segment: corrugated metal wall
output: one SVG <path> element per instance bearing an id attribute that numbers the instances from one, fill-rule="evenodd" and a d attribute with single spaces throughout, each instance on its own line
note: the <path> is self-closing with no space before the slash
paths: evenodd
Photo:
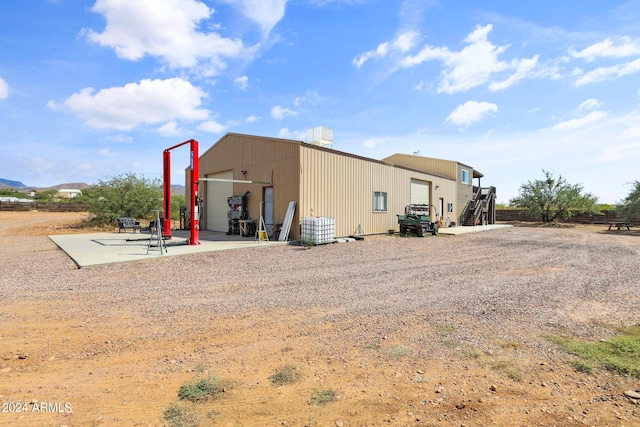
<path id="1" fill-rule="evenodd" d="M 455 196 L 455 181 L 389 165 L 382 162 L 350 155 L 309 145 L 302 144 L 300 158 L 300 216 L 330 216 L 335 218 L 336 236 L 346 236 L 352 234 L 360 224 L 365 234 L 384 233 L 391 229 L 398 230 L 396 215 L 404 212 L 404 207 L 411 202 L 411 178 L 430 182 L 432 187 L 430 192 L 432 199 L 431 203 L 437 206 L 437 198 L 443 197 L 450 202 Z M 388 212 L 373 212 L 373 195 L 375 191 L 387 192 Z"/>
<path id="2" fill-rule="evenodd" d="M 457 205 L 453 208 L 456 215 L 456 221 L 458 225 L 462 224 L 462 220 L 461 215 L 468 201 L 473 200 L 473 168 L 457 163 Z M 461 180 L 463 169 L 469 171 L 469 182 L 464 184 Z"/>
<path id="3" fill-rule="evenodd" d="M 449 214 L 445 213 L 445 218 L 449 217 L 450 221 L 456 222 L 460 226 L 460 217 L 464 208 L 469 200 L 473 199 L 473 168 L 454 161 L 433 158 L 421 156 L 416 156 L 404 154 L 395 154 L 384 159 L 383 161 L 405 167 L 428 172 L 432 174 L 448 177 L 456 181 L 456 188 L 453 197 L 449 196 L 445 197 L 444 204 L 446 211 L 447 203 L 454 202 L 453 213 Z M 462 169 L 466 169 L 469 173 L 469 183 L 464 185 L 461 181 L 461 177 Z M 437 200 L 432 199 L 432 203 L 437 206 Z M 437 197 L 443 197 L 442 195 Z"/>
<path id="4" fill-rule="evenodd" d="M 298 203 L 291 228 L 290 238 L 299 238 L 301 218 L 305 216 L 330 216 L 336 219 L 336 236 L 349 236 L 360 225 L 366 234 L 384 233 L 391 229 L 398 230 L 397 215 L 403 213 L 406 205 L 411 203 L 411 180 L 415 179 L 429 182 L 431 203 L 437 207 L 439 198 L 444 198 L 444 204 L 453 203 L 456 210 L 462 210 L 456 197 L 458 186 L 458 171 L 450 172 L 451 163 L 457 168 L 457 162 L 427 158 L 430 164 L 440 165 L 441 176 L 407 169 L 408 165 L 396 167 L 387 163 L 295 141 L 238 134 L 228 134 L 200 156 L 200 177 L 224 171 L 232 171 L 234 179 L 268 181 L 273 170 L 274 206 L 274 217 L 276 224 L 283 221 L 289 202 L 293 200 Z M 263 200 L 263 189 L 268 185 L 234 183 L 234 195 L 239 195 L 249 190 L 249 213 L 253 219 L 259 219 L 260 204 Z M 375 191 L 387 192 L 387 212 L 373 212 L 373 195 Z M 212 184 L 201 182 L 200 195 L 207 194 L 206 186 Z M 202 220 L 206 218 L 206 201 Z M 241 170 L 247 170 L 246 176 L 242 175 Z M 206 220 L 202 227 L 206 230 Z"/>
<path id="5" fill-rule="evenodd" d="M 431 174 L 437 176 L 447 177 L 452 179 L 456 179 L 457 168 L 456 170 L 457 162 L 453 161 L 433 158 L 415 155 L 399 154 L 395 154 L 384 159 L 383 160 L 384 162 L 422 171 L 427 171 Z"/>
<path id="6" fill-rule="evenodd" d="M 272 138 L 235 134 L 227 134 L 200 157 L 199 169 L 201 177 L 223 171 L 232 170 L 234 179 L 241 180 L 263 181 L 268 182 L 273 171 L 274 217 L 275 223 L 282 223 L 284 219 L 289 202 L 293 200 L 298 201 L 299 187 L 299 150 L 300 142 Z M 269 184 L 255 184 L 233 183 L 233 189 L 234 195 L 241 195 L 250 190 L 248 205 L 249 214 L 254 220 L 259 220 L 260 210 L 260 204 L 263 200 L 263 188 Z M 296 209 L 290 237 L 295 238 L 299 237 L 298 216 Z M 246 175 L 241 174 L 242 169 L 246 171 Z M 206 194 L 206 190 L 201 190 L 202 194 Z M 202 226 L 206 230 L 206 223 Z M 209 185 L 214 183 L 205 183 Z"/>

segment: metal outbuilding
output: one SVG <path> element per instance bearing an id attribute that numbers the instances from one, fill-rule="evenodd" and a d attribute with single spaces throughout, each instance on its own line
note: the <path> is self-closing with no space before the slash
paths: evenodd
<path id="1" fill-rule="evenodd" d="M 462 213 L 477 192 L 472 185 L 472 179 L 483 176 L 472 168 L 454 161 L 398 154 L 382 160 L 376 160 L 328 148 L 326 143 L 318 144 L 286 139 L 228 133 L 199 157 L 199 177 L 213 180 L 200 180 L 198 193 L 203 199 L 200 223 L 202 229 L 214 231 L 227 231 L 227 197 L 249 193 L 247 206 L 249 217 L 257 221 L 262 213 L 268 230 L 275 230 L 282 224 L 291 200 L 297 203 L 289 237 L 295 239 L 300 236 L 300 226 L 303 217 L 322 216 L 335 218 L 335 237 L 352 235 L 358 228 L 366 234 L 385 233 L 398 227 L 396 215 L 403 213 L 406 205 L 414 203 L 433 204 L 433 215 L 438 215 L 444 226 L 463 223 Z"/>

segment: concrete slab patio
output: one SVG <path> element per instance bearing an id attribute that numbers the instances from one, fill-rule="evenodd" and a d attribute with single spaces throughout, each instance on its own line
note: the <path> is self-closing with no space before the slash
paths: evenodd
<path id="1" fill-rule="evenodd" d="M 447 227 L 439 228 L 438 233 L 442 234 L 453 235 L 457 235 L 469 233 L 474 233 L 494 230 L 513 227 L 513 225 L 507 224 L 489 224 L 491 225 L 465 226 L 451 227 Z"/>
<path id="2" fill-rule="evenodd" d="M 157 245 L 157 240 L 152 241 L 152 246 L 148 252 L 150 234 L 141 233 L 127 233 L 109 232 L 80 234 L 50 235 L 49 238 L 61 249 L 81 268 L 96 265 L 141 260 L 164 256 L 173 256 L 222 250 L 246 248 L 263 248 L 276 245 L 285 245 L 289 242 L 269 241 L 257 241 L 251 237 L 229 236 L 222 232 L 200 231 L 200 245 L 187 245 L 189 231 L 173 230 L 171 239 L 166 241 L 166 251 L 161 252 Z"/>
<path id="3" fill-rule="evenodd" d="M 247 238 L 235 235 L 227 236 L 224 232 L 200 231 L 200 245 L 186 245 L 190 231 L 178 230 L 172 230 L 172 239 L 166 241 L 166 250 L 163 254 L 157 246 L 157 241 L 152 241 L 152 246 L 148 252 L 150 234 L 140 233 L 129 233 L 107 232 L 82 234 L 50 235 L 49 238 L 59 247 L 81 268 L 96 265 L 149 259 L 162 256 L 175 256 L 196 253 L 235 249 L 264 248 L 276 245 L 285 245 L 289 242 L 269 241 L 257 241 L 252 237 Z M 456 235 L 493 230 L 508 227 L 512 225 L 487 225 L 485 226 L 440 228 L 439 234 Z"/>

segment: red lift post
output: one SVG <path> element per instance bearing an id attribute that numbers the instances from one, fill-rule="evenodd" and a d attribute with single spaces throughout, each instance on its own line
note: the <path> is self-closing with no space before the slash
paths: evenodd
<path id="1" fill-rule="evenodd" d="M 191 184 L 188 190 L 191 219 L 190 222 L 190 237 L 187 242 L 190 245 L 199 245 L 199 213 L 197 201 L 198 195 L 198 175 L 199 177 L 198 141 L 191 139 L 164 150 L 163 155 L 163 201 L 164 207 L 163 218 L 164 222 L 163 237 L 169 239 L 171 238 L 171 181 L 170 158 L 170 151 L 183 145 L 190 144 L 190 178 Z"/>

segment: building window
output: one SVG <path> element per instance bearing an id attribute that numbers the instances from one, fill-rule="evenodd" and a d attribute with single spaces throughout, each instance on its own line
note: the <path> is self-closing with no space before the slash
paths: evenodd
<path id="1" fill-rule="evenodd" d="M 462 169 L 461 174 L 461 182 L 463 183 L 468 184 L 470 183 L 469 178 L 469 171 L 465 169 Z"/>
<path id="2" fill-rule="evenodd" d="M 448 203 L 447 206 L 447 211 L 448 213 L 452 213 L 453 211 L 453 203 Z"/>
<path id="3" fill-rule="evenodd" d="M 385 192 L 379 192 L 375 191 L 373 195 L 373 208 L 374 212 L 387 212 L 387 193 Z"/>

